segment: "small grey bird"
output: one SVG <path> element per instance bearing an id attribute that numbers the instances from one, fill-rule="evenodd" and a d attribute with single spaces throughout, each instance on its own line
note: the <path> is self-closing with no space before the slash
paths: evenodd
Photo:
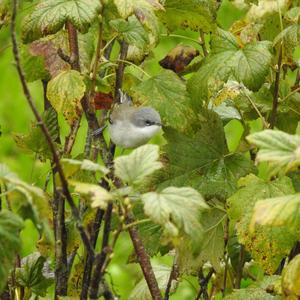
<path id="1" fill-rule="evenodd" d="M 136 107 L 132 106 L 131 98 L 126 94 L 119 90 L 120 103 L 114 107 L 110 115 L 108 128 L 110 137 L 114 144 L 123 148 L 135 148 L 148 142 L 162 127 L 160 115 L 157 111 L 150 107 Z M 93 135 L 96 136 L 106 128 L 106 125 L 93 132 Z"/>
<path id="2" fill-rule="evenodd" d="M 137 147 L 146 143 L 160 130 L 162 125 L 160 116 L 157 111 L 150 107 L 135 107 L 126 102 L 121 104 L 114 108 L 110 116 L 108 129 L 109 131 L 111 140 L 118 146 L 125 148 L 133 148 Z"/>

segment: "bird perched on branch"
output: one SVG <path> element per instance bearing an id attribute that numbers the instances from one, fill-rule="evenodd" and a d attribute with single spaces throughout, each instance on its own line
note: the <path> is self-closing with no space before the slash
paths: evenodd
<path id="1" fill-rule="evenodd" d="M 130 98 L 128 95 L 119 90 L 120 100 L 120 104 L 117 104 L 113 109 L 109 117 L 109 123 L 108 128 L 111 140 L 118 146 L 124 148 L 135 148 L 148 142 L 162 127 L 160 115 L 156 110 L 150 107 L 134 107 Z M 97 134 L 98 132 L 93 133 Z"/>

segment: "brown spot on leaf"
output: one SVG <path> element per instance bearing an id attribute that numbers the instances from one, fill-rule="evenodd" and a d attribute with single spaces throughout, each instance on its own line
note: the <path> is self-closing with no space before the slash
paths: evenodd
<path id="1" fill-rule="evenodd" d="M 168 53 L 166 57 L 162 59 L 159 63 L 163 68 L 172 70 L 176 73 L 178 73 L 182 72 L 185 68 L 195 57 L 199 55 L 199 51 L 191 46 L 181 45 L 182 44 L 178 45 Z"/>

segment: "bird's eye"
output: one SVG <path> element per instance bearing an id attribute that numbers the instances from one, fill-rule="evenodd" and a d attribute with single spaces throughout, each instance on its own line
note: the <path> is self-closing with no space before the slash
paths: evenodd
<path id="1" fill-rule="evenodd" d="M 110 124 L 113 124 L 113 122 L 111 118 L 110 119 L 110 116 L 108 120 Z"/>
<path id="2" fill-rule="evenodd" d="M 152 122 L 148 120 L 145 121 L 146 126 L 150 126 L 153 125 L 153 122 Z"/>

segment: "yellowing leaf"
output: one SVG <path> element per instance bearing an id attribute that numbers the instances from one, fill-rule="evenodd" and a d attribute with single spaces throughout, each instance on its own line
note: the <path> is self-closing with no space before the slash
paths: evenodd
<path id="1" fill-rule="evenodd" d="M 112 195 L 106 190 L 98 185 L 80 182 L 73 181 L 69 181 L 69 182 L 73 187 L 74 185 L 74 191 L 91 200 L 91 206 L 94 207 L 99 207 L 103 209 L 106 209 L 108 202 L 112 199 Z"/>
<path id="2" fill-rule="evenodd" d="M 61 162 L 63 166 L 64 172 L 66 177 L 70 177 L 74 174 L 80 170 L 84 170 L 94 172 L 99 172 L 103 174 L 106 174 L 110 171 L 105 167 L 100 165 L 89 160 L 83 159 L 85 160 L 67 159 L 63 158 L 65 159 L 61 159 Z"/>
<path id="3" fill-rule="evenodd" d="M 287 194 L 292 194 L 294 190 L 291 180 L 287 177 L 283 177 L 269 182 L 261 179 L 251 174 L 239 180 L 240 189 L 227 200 L 228 210 L 228 214 L 230 218 L 235 224 L 239 242 L 244 245 L 247 251 L 249 251 L 253 259 L 258 262 L 263 269 L 268 273 L 273 273 L 277 269 L 279 264 L 284 257 L 289 254 L 294 244 L 298 239 L 298 233 L 292 231 L 286 226 L 262 226 L 258 224 L 255 227 L 255 231 L 249 231 L 252 215 L 252 211 L 257 201 L 263 199 L 273 197 L 284 196 Z"/>
<path id="4" fill-rule="evenodd" d="M 200 209 L 207 209 L 208 207 L 200 194 L 194 189 L 187 187 L 183 187 L 179 188 L 175 187 L 169 187 L 158 193 L 154 192 L 147 193 L 142 195 L 142 200 L 144 204 L 144 208 L 145 214 L 149 216 L 154 222 L 159 224 L 164 227 L 167 233 L 172 236 L 177 236 L 180 232 L 184 232 L 194 238 L 201 233 L 201 227 L 199 221 L 199 215 Z"/>
<path id="5" fill-rule="evenodd" d="M 156 145 L 152 145 L 144 145 L 134 150 L 128 155 L 119 157 L 115 159 L 115 172 L 116 176 L 120 178 L 125 182 L 129 184 L 137 184 L 142 182 L 144 178 L 152 173 L 156 170 L 161 168 L 162 164 L 158 161 L 159 155 L 159 147 Z"/>
<path id="6" fill-rule="evenodd" d="M 50 80 L 48 84 L 47 95 L 48 98 L 55 110 L 59 113 L 63 113 L 67 121 L 71 124 L 78 118 L 82 109 L 80 102 L 84 94 L 86 87 L 84 83 L 83 79 L 79 72 L 74 70 L 60 72 L 57 76 Z"/>
<path id="7" fill-rule="evenodd" d="M 259 150 L 256 158 L 258 162 L 269 162 L 271 168 L 271 176 L 279 173 L 283 174 L 289 171 L 294 169 L 300 165 L 300 135 L 291 135 L 286 133 L 282 131 L 272 130 L 264 130 L 264 131 L 253 134 L 247 137 L 248 141 L 253 144 L 259 147 Z"/>
<path id="8" fill-rule="evenodd" d="M 286 296 L 291 295 L 295 296 L 295 299 L 300 297 L 300 256 L 299 254 L 293 258 L 289 263 L 285 269 L 284 268 L 282 279 L 282 287 L 283 291 Z"/>
<path id="9" fill-rule="evenodd" d="M 250 226 L 253 231 L 256 224 L 264 225 L 279 226 L 287 225 L 289 229 L 297 231 L 299 229 L 300 221 L 300 194 L 297 194 L 280 197 L 272 198 L 261 200 L 256 202 L 254 209 L 252 218 Z"/>
<path id="10" fill-rule="evenodd" d="M 174 30 L 180 27 L 186 28 L 187 27 L 193 30 L 197 30 L 202 29 L 206 32 L 213 31 L 216 27 L 214 22 L 216 18 L 216 2 L 211 0 L 166 0 L 164 3 L 165 13 L 161 13 L 162 19 L 167 25 L 170 30 Z"/>
<path id="11" fill-rule="evenodd" d="M 122 19 L 118 19 L 112 20 L 110 22 L 111 27 L 118 32 L 129 45 L 133 45 L 139 48 L 139 49 L 143 49 L 146 43 L 149 43 L 148 38 L 148 36 L 146 32 L 140 23 L 135 16 L 128 17 L 128 21 Z"/>
<path id="12" fill-rule="evenodd" d="M 55 33 L 61 29 L 68 20 L 81 32 L 86 33 L 90 25 L 96 18 L 101 8 L 100 1 L 86 0 L 48 0 L 46 1 L 42 1 L 37 5 L 35 7 L 32 13 L 25 17 L 22 28 L 22 37 L 24 42 L 28 43 L 38 39 L 43 36 Z"/>

